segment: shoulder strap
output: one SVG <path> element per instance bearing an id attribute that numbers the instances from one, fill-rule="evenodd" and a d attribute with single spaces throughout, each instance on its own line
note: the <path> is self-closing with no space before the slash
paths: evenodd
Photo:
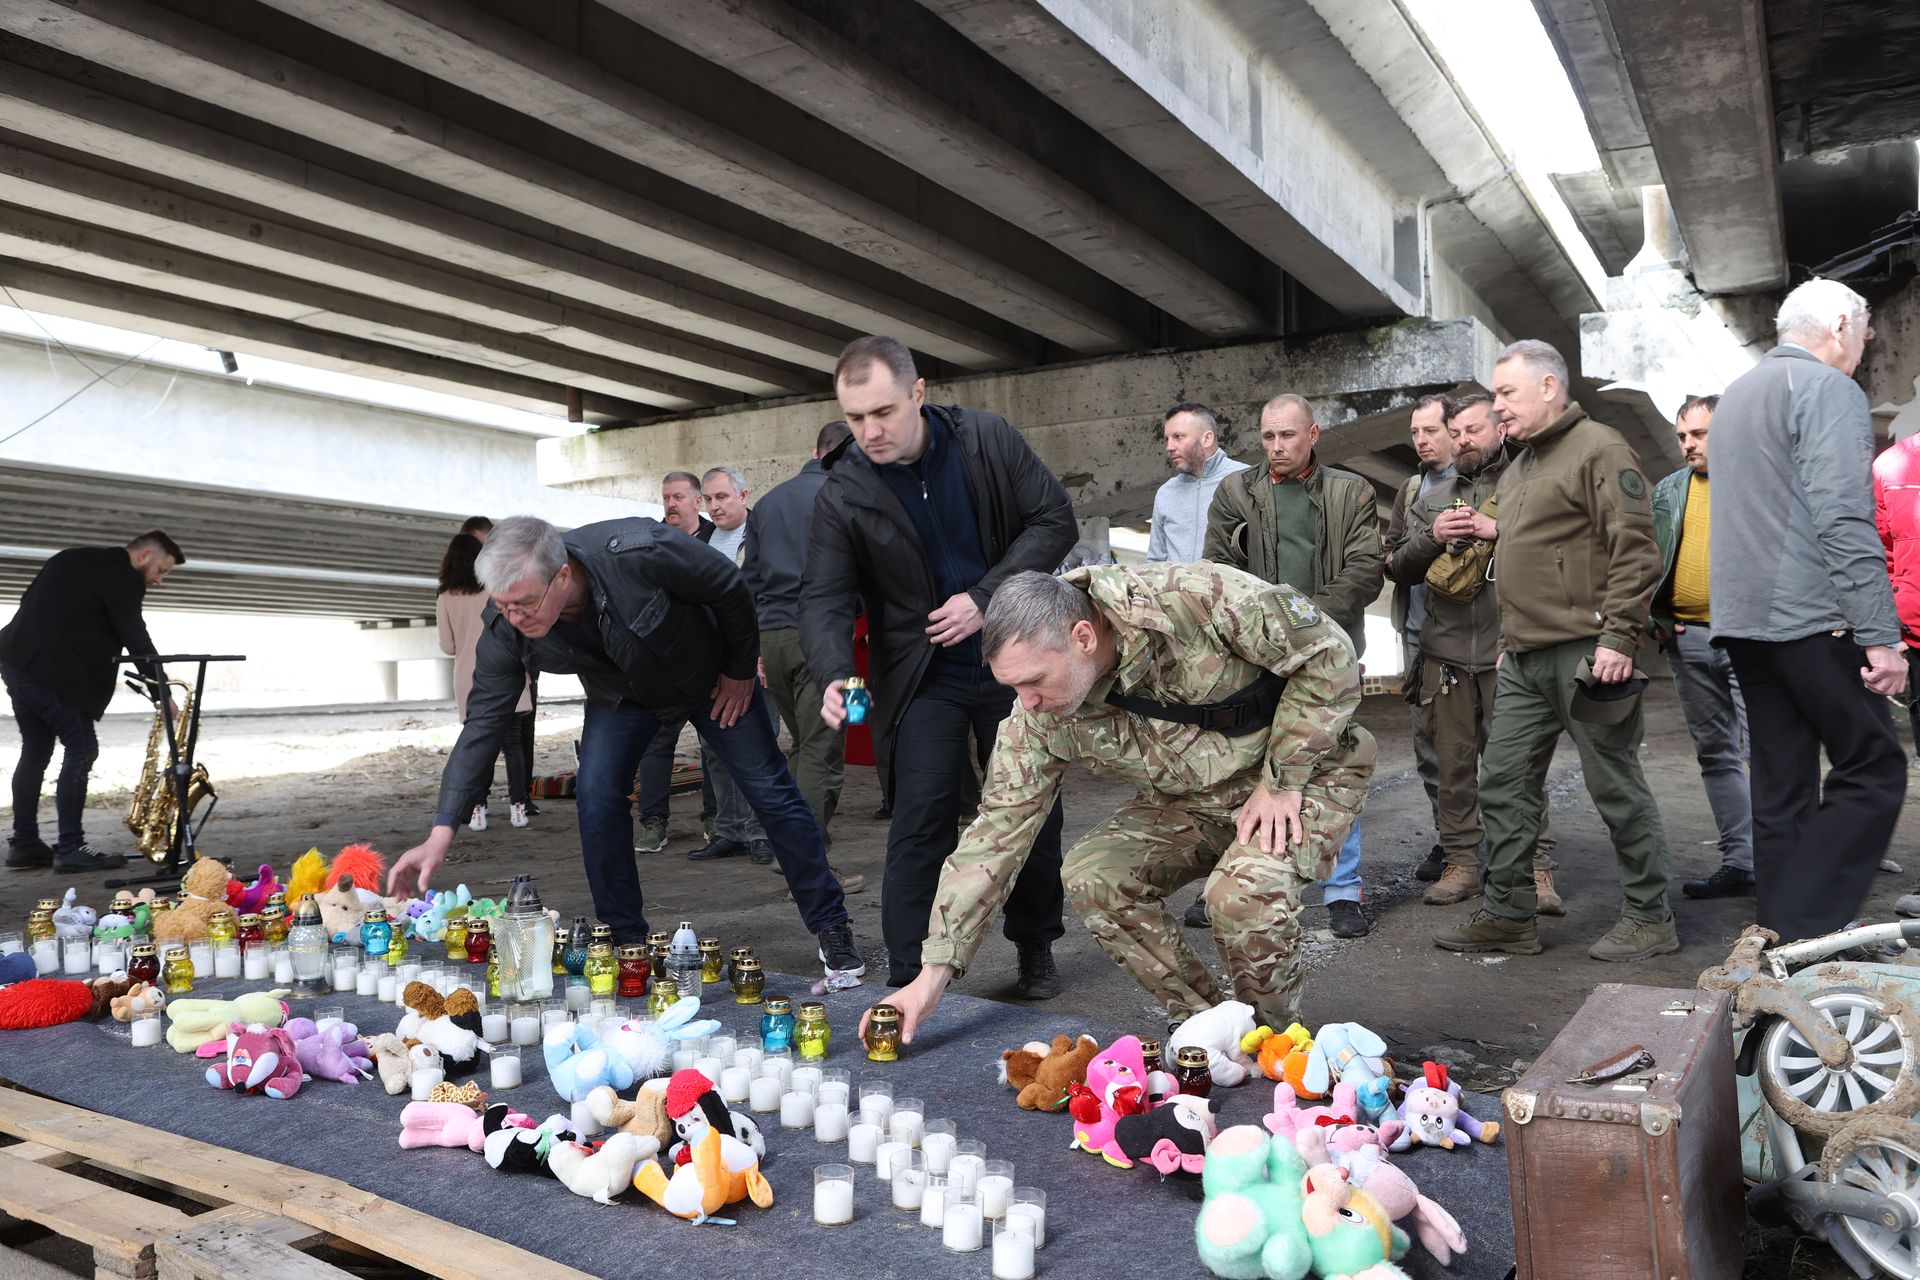
<path id="1" fill-rule="evenodd" d="M 1169 703 L 1108 691 L 1107 703 L 1135 715 L 1198 727 L 1230 737 L 1244 736 L 1269 727 L 1287 683 L 1285 678 L 1271 672 L 1264 672 L 1258 679 L 1223 700 L 1203 704 Z"/>

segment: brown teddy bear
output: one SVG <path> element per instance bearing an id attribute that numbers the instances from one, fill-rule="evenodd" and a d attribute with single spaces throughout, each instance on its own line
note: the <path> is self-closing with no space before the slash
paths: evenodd
<path id="1" fill-rule="evenodd" d="M 1017 1091 L 1017 1104 L 1023 1109 L 1057 1112 L 1065 1108 L 1069 1084 L 1084 1082 L 1087 1068 L 1098 1052 L 1098 1043 L 1091 1036 L 1081 1035 L 1077 1041 L 1065 1035 L 1057 1035 L 1049 1047 L 1033 1042 L 1003 1053 L 1003 1074 L 1007 1083 Z"/>
<path id="2" fill-rule="evenodd" d="M 667 1079 L 654 1079 L 642 1083 L 634 1101 L 625 1101 L 609 1086 L 602 1085 L 592 1090 L 583 1101 L 588 1111 L 602 1126 L 641 1137 L 653 1137 L 663 1150 L 676 1136 L 666 1109 Z"/>
<path id="3" fill-rule="evenodd" d="M 154 916 L 152 928 L 156 944 L 187 943 L 204 940 L 207 936 L 207 921 L 216 911 L 226 909 L 226 887 L 229 877 L 225 865 L 214 858 L 200 857 L 192 864 L 183 881 L 184 895 L 170 910 Z"/>

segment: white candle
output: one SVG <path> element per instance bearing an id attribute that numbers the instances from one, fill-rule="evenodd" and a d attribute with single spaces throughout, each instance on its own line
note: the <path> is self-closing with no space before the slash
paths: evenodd
<path id="1" fill-rule="evenodd" d="M 950 1187 L 956 1191 L 966 1190 L 971 1191 L 976 1189 L 984 1166 L 984 1161 L 981 1157 L 970 1154 L 954 1155 L 949 1163 L 948 1172 Z"/>
<path id="2" fill-rule="evenodd" d="M 981 1248 L 983 1225 L 979 1203 L 954 1197 L 958 1202 L 947 1204 L 943 1228 L 942 1241 L 947 1249 L 960 1252 L 976 1251 Z"/>
<path id="3" fill-rule="evenodd" d="M 11 934 L 0 937 L 0 955 L 9 954 L 23 950 L 22 937 L 18 934 Z"/>
<path id="4" fill-rule="evenodd" d="M 134 1020 L 131 1025 L 132 1044 L 136 1047 L 150 1047 L 161 1043 L 163 1030 L 161 1020 L 155 1016 Z"/>
<path id="5" fill-rule="evenodd" d="M 751 1072 L 757 1071 L 765 1056 L 763 1048 L 752 1046 L 737 1048 L 733 1056 L 734 1065 L 744 1068 Z"/>
<path id="6" fill-rule="evenodd" d="M 273 981 L 277 984 L 290 984 L 294 979 L 294 969 L 291 954 L 283 949 L 275 952 L 273 958 Z"/>
<path id="7" fill-rule="evenodd" d="M 817 1095 L 822 1078 L 822 1070 L 818 1066 L 796 1065 L 791 1067 L 788 1085 L 790 1090 Z"/>
<path id="8" fill-rule="evenodd" d="M 568 1010 L 575 1013 L 582 1013 L 588 1010 L 591 1000 L 591 989 L 585 985 L 575 986 L 566 987 L 565 1000 L 565 1005 Z"/>
<path id="9" fill-rule="evenodd" d="M 891 1097 L 885 1095 L 869 1094 L 861 1097 L 859 1110 L 862 1121 L 884 1129 L 888 1127 L 891 1118 L 893 1105 Z"/>
<path id="10" fill-rule="evenodd" d="M 693 1067 L 706 1076 L 708 1080 L 718 1086 L 722 1072 L 721 1064 L 719 1059 L 710 1055 L 703 1055 L 696 1060 Z"/>
<path id="11" fill-rule="evenodd" d="M 372 997 L 376 996 L 379 988 L 380 976 L 376 971 L 370 968 L 360 968 L 356 974 L 355 989 L 357 995 Z"/>
<path id="12" fill-rule="evenodd" d="M 921 1148 L 925 1154 L 927 1170 L 930 1174 L 947 1174 L 955 1151 L 956 1139 L 953 1134 L 938 1132 L 924 1135 Z"/>
<path id="13" fill-rule="evenodd" d="M 936 1184 L 930 1176 L 927 1184 L 924 1189 L 921 1207 L 921 1221 L 923 1225 L 931 1227 L 941 1227 L 944 1223 L 946 1194 L 947 1190 L 944 1180 Z"/>
<path id="14" fill-rule="evenodd" d="M 213 950 L 210 943 L 198 942 L 189 945 L 188 951 L 195 978 L 200 979 L 213 976 Z"/>
<path id="15" fill-rule="evenodd" d="M 896 1208 L 907 1210 L 922 1209 L 927 1177 L 922 1169 L 903 1167 L 895 1171 L 892 1181 L 893 1202 Z"/>
<path id="16" fill-rule="evenodd" d="M 818 1102 L 836 1102 L 843 1106 L 850 1106 L 850 1088 L 845 1082 L 820 1080 L 817 1084 L 815 1092 Z"/>
<path id="17" fill-rule="evenodd" d="M 688 1046 L 683 1045 L 674 1050 L 672 1061 L 673 1070 L 677 1071 L 693 1068 L 698 1061 L 700 1056 L 698 1050 Z"/>
<path id="18" fill-rule="evenodd" d="M 996 1219 L 1004 1215 L 1007 1211 L 1013 1187 L 1013 1178 L 1003 1175 L 993 1174 L 980 1177 L 978 1181 L 978 1192 L 983 1215 L 989 1219 Z"/>
<path id="19" fill-rule="evenodd" d="M 1044 1205 L 1026 1201 L 1015 1201 L 1008 1206 L 1007 1217 L 1010 1226 L 1024 1221 L 1030 1223 L 1035 1242 L 1036 1248 L 1044 1248 L 1046 1211 Z"/>
<path id="20" fill-rule="evenodd" d="M 838 1142 L 848 1138 L 849 1128 L 849 1117 L 847 1107 L 842 1103 L 823 1102 L 816 1105 L 814 1113 L 814 1123 L 816 1139 L 821 1142 Z"/>
<path id="21" fill-rule="evenodd" d="M 762 1077 L 774 1079 L 778 1082 L 783 1093 L 791 1087 L 789 1082 L 794 1068 L 790 1058 L 781 1056 L 766 1057 L 760 1066 L 758 1074 Z"/>
<path id="22" fill-rule="evenodd" d="M 508 1040 L 510 1032 L 508 1016 L 503 1013 L 489 1013 L 482 1016 L 482 1036 L 488 1043 L 498 1045 L 504 1043 Z"/>
<path id="23" fill-rule="evenodd" d="M 1002 1230 L 994 1236 L 992 1252 L 992 1275 L 995 1280 L 1031 1280 L 1035 1273 L 1035 1243 L 1031 1236 L 1019 1230 Z"/>
<path id="24" fill-rule="evenodd" d="M 338 992 L 354 991 L 356 979 L 356 967 L 350 961 L 335 966 L 333 973 L 333 990 Z"/>
<path id="25" fill-rule="evenodd" d="M 102 975 L 108 976 L 125 967 L 125 955 L 122 946 L 116 942 L 101 942 L 94 947 L 94 961 Z"/>
<path id="26" fill-rule="evenodd" d="M 870 1163 L 874 1161 L 881 1132 L 879 1126 L 863 1121 L 852 1126 L 848 1133 L 848 1160 L 854 1163 Z"/>
<path id="27" fill-rule="evenodd" d="M 243 954 L 243 977 L 249 981 L 263 981 L 269 978 L 272 962 L 272 958 L 266 950 L 260 947 L 252 947 Z"/>
<path id="28" fill-rule="evenodd" d="M 400 985 L 403 989 L 410 982 L 417 980 L 422 970 L 421 964 L 417 962 L 405 962 L 400 965 L 396 976 Z"/>
<path id="29" fill-rule="evenodd" d="M 90 942 L 85 939 L 68 941 L 64 948 L 62 960 L 62 973 L 68 975 L 84 975 L 93 968 Z"/>
<path id="30" fill-rule="evenodd" d="M 890 1182 L 894 1172 L 894 1163 L 896 1156 L 903 1154 L 910 1150 L 904 1143 L 886 1141 L 878 1144 L 875 1151 L 875 1163 L 876 1175 L 881 1181 Z"/>
<path id="31" fill-rule="evenodd" d="M 737 1039 L 731 1035 L 717 1034 L 709 1038 L 708 1053 L 715 1059 L 724 1064 L 732 1062 L 738 1047 Z"/>
<path id="32" fill-rule="evenodd" d="M 37 973 L 41 975 L 58 972 L 61 966 L 61 958 L 59 946 L 56 940 L 45 939 L 34 943 L 32 951 Z"/>
<path id="33" fill-rule="evenodd" d="M 334 1027 L 342 1025 L 343 1019 L 338 1017 L 324 1016 L 317 1019 L 315 1023 L 316 1032 L 323 1033 Z"/>
<path id="34" fill-rule="evenodd" d="M 541 1023 L 543 1030 L 568 1023 L 572 1020 L 566 1008 L 548 1008 L 542 1010 Z"/>
<path id="35" fill-rule="evenodd" d="M 216 951 L 214 959 L 214 974 L 216 978 L 227 979 L 240 977 L 242 969 L 241 955 L 237 947 L 223 947 Z"/>
<path id="36" fill-rule="evenodd" d="M 379 977 L 376 988 L 376 998 L 383 1003 L 394 1003 L 397 998 L 399 987 L 398 978 L 390 973 Z"/>
<path id="37" fill-rule="evenodd" d="M 510 1035 L 513 1045 L 530 1046 L 540 1043 L 540 1027 L 538 1018 L 530 1014 L 526 1014 L 512 1018 Z"/>
<path id="38" fill-rule="evenodd" d="M 757 1113 L 768 1113 L 780 1109 L 782 1096 L 780 1080 L 764 1076 L 753 1079 L 750 1083 L 749 1100 L 750 1109 Z"/>
<path id="39" fill-rule="evenodd" d="M 750 1070 L 736 1066 L 728 1066 L 721 1071 L 718 1087 L 722 1100 L 730 1104 L 739 1103 L 748 1101 L 752 1079 Z"/>
<path id="40" fill-rule="evenodd" d="M 849 1224 L 853 1215 L 853 1186 L 849 1181 L 836 1181 L 817 1182 L 815 1189 L 814 1206 L 814 1216 L 817 1223 L 829 1226 Z"/>
<path id="41" fill-rule="evenodd" d="M 490 1081 L 493 1089 L 508 1089 L 518 1087 L 522 1082 L 521 1062 L 516 1054 L 495 1054 L 490 1056 Z"/>
<path id="42" fill-rule="evenodd" d="M 889 1123 L 889 1136 L 893 1141 L 902 1143 L 910 1147 L 918 1147 L 924 1134 L 924 1126 L 923 1113 L 916 1111 L 895 1111 L 891 1117 Z"/>
<path id="43" fill-rule="evenodd" d="M 427 1101 L 434 1087 L 444 1081 L 444 1070 L 432 1068 L 415 1068 L 411 1073 L 412 1098 L 416 1101 Z"/>
<path id="44" fill-rule="evenodd" d="M 814 1106 L 811 1094 L 796 1092 L 788 1092 L 780 1098 L 780 1119 L 783 1128 L 808 1128 L 814 1121 Z"/>

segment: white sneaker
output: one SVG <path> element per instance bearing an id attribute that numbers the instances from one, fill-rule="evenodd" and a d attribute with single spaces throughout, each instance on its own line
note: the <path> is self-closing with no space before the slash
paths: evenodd
<path id="1" fill-rule="evenodd" d="M 516 803 L 510 806 L 510 824 L 516 828 L 523 828 L 528 826 L 530 821 L 525 804 Z"/>
<path id="2" fill-rule="evenodd" d="M 485 805 L 474 807 L 468 824 L 470 829 L 475 832 L 480 832 L 485 830 L 487 826 L 487 811 Z"/>

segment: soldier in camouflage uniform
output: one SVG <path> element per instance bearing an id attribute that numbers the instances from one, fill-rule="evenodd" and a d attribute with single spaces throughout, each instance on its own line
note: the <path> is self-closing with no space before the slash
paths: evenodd
<path id="1" fill-rule="evenodd" d="M 1071 849 L 1061 871 L 1067 894 L 1102 949 L 1179 1019 L 1217 1004 L 1223 995 L 1163 904 L 1181 886 L 1205 877 L 1204 902 L 1236 996 L 1277 1027 L 1297 1018 L 1301 981 L 1299 911 L 1301 890 L 1327 875 L 1365 796 L 1376 757 L 1372 736 L 1350 720 L 1362 697 L 1357 662 L 1345 632 L 1299 593 L 1225 566 L 1198 564 L 1081 568 L 1058 578 L 1032 572 L 1011 576 L 998 588 L 987 612 L 983 648 L 995 676 L 1020 696 L 993 749 L 980 812 L 942 868 L 919 977 L 892 997 L 908 1035 L 965 968 L 1024 863 L 1070 763 L 1135 784 L 1138 794 Z M 1267 697 L 1226 717 L 1243 721 L 1235 735 L 1164 717 L 1243 696 L 1270 672 L 1285 682 L 1269 680 Z M 1109 695 L 1161 705 L 1153 714 L 1109 704 Z"/>

